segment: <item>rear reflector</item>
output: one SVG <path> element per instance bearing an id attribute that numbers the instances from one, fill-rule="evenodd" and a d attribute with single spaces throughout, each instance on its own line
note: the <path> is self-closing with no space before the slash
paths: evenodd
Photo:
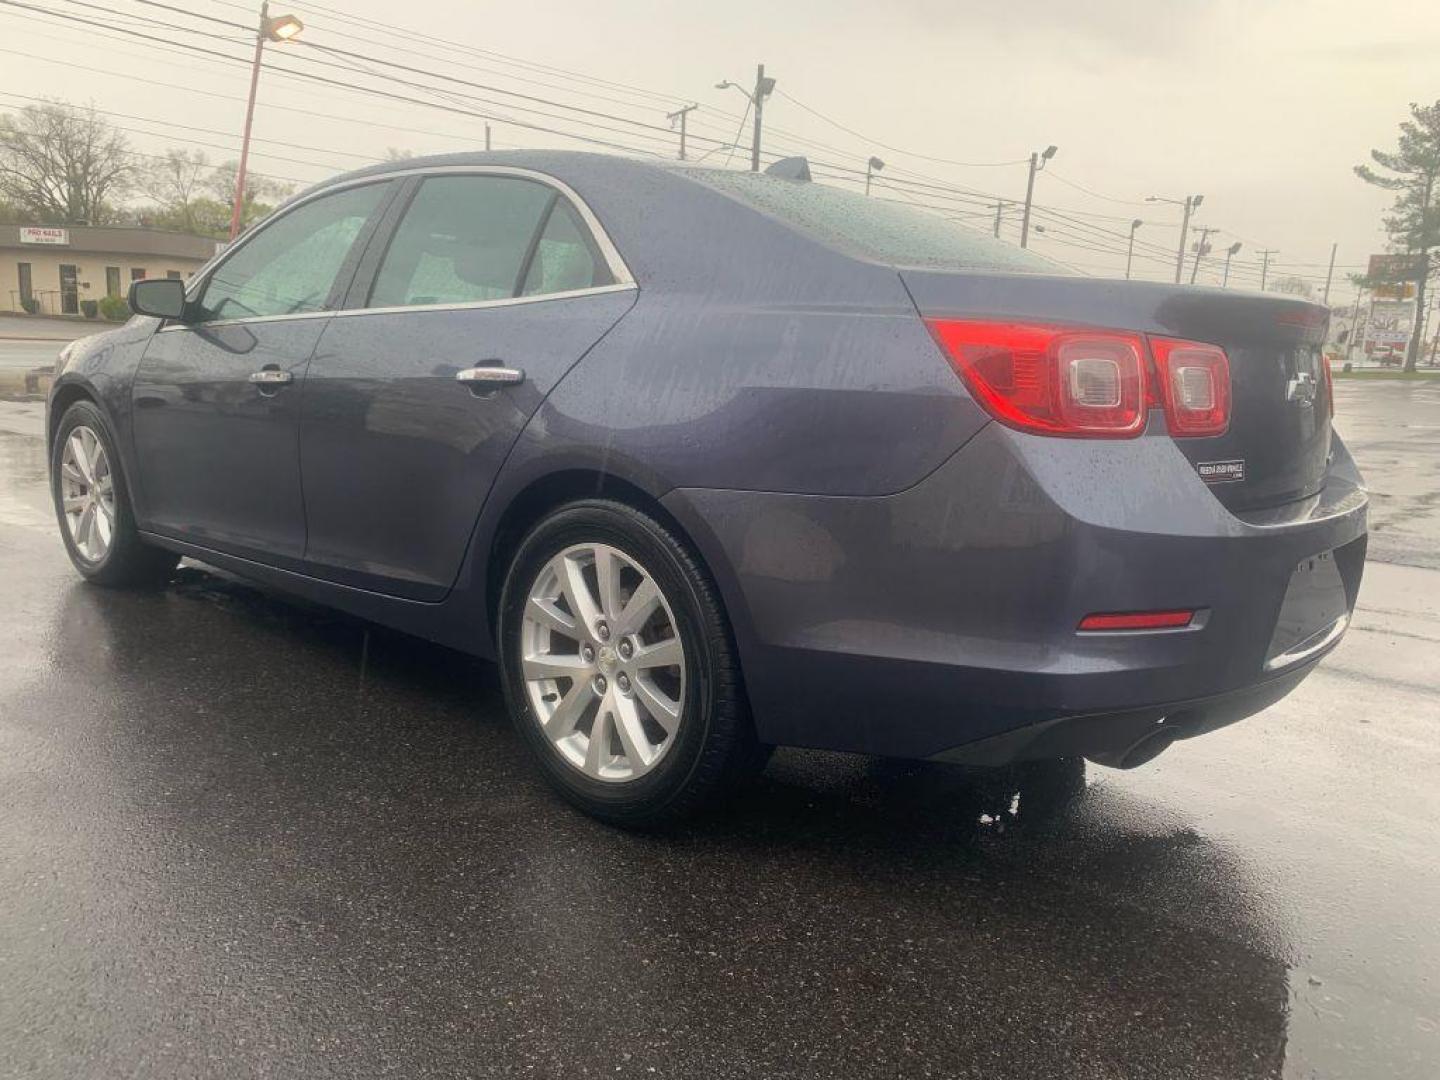
<path id="1" fill-rule="evenodd" d="M 1192 609 L 1127 613 L 1109 613 L 1091 614 L 1082 619 L 1078 627 L 1079 631 L 1117 631 L 1175 629 L 1190 626 L 1195 613 Z"/>
<path id="2" fill-rule="evenodd" d="M 1005 322 L 927 319 L 927 326 L 977 401 L 996 419 L 1020 430 L 1054 436 L 1104 438 L 1127 438 L 1139 435 L 1144 428 L 1147 404 L 1144 341 L 1140 335 L 1126 332 L 1086 331 L 1051 326 Z"/>
<path id="3" fill-rule="evenodd" d="M 1227 355 L 1217 346 L 1151 336 L 1149 342 L 1156 365 L 1161 401 L 1165 410 L 1170 434 L 1179 437 L 1196 437 L 1220 435 L 1227 431 L 1230 411 L 1230 384 Z"/>

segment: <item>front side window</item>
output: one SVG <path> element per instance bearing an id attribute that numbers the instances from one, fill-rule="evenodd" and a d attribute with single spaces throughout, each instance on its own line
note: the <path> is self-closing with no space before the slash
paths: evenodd
<path id="1" fill-rule="evenodd" d="M 554 195 L 550 188 L 529 180 L 495 176 L 436 176 L 425 180 L 406 211 L 381 264 L 368 303 L 372 307 L 456 304 L 514 297 L 537 229 Z"/>
<path id="2" fill-rule="evenodd" d="M 299 314 L 324 310 L 341 268 L 355 240 L 384 195 L 388 184 L 374 183 L 341 191 L 309 201 L 266 225 L 211 273 L 200 297 L 195 322 Z M 180 277 L 178 271 L 166 275 Z"/>

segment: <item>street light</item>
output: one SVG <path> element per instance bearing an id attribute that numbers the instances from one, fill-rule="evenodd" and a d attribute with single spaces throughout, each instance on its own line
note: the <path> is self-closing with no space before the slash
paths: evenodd
<path id="1" fill-rule="evenodd" d="M 776 79 L 764 76 L 764 64 L 758 64 L 754 93 L 729 80 L 723 80 L 715 85 L 717 89 L 735 88 L 747 98 L 754 110 L 754 120 L 752 141 L 751 170 L 755 172 L 759 171 L 763 105 L 764 101 L 773 91 L 776 85 Z"/>
<path id="2" fill-rule="evenodd" d="M 1058 147 L 1052 144 L 1040 153 L 1031 153 L 1029 161 L 1029 171 L 1022 223 L 1020 246 L 1024 248 L 1028 246 L 1028 238 L 1035 176 L 1057 152 Z"/>
<path id="3" fill-rule="evenodd" d="M 267 40 L 282 43 L 294 40 L 304 29 L 302 21 L 292 14 L 269 17 L 268 3 L 262 3 L 248 97 L 239 163 L 237 169 L 229 237 L 232 242 L 240 231 L 252 122 L 264 45 Z"/>
<path id="4" fill-rule="evenodd" d="M 265 36 L 272 41 L 281 42 L 290 40 L 297 36 L 304 28 L 303 24 L 299 18 L 291 14 L 287 14 L 266 20 L 264 27 Z"/>
<path id="5" fill-rule="evenodd" d="M 1199 208 L 1203 201 L 1203 195 L 1198 194 L 1186 197 L 1182 200 L 1151 195 L 1147 197 L 1146 202 L 1161 202 L 1184 207 L 1183 215 L 1176 261 L 1175 284 L 1180 284 L 1182 277 L 1189 221 L 1192 213 Z"/>
<path id="6" fill-rule="evenodd" d="M 1125 277 L 1128 281 L 1131 276 L 1131 271 L 1133 256 L 1133 251 L 1136 231 L 1143 225 L 1142 219 L 1134 219 L 1130 226 Z"/>
<path id="7" fill-rule="evenodd" d="M 881 171 L 885 168 L 885 162 L 874 155 L 868 158 L 865 185 L 865 193 L 867 197 L 870 193 L 871 181 L 874 173 Z"/>
<path id="8" fill-rule="evenodd" d="M 1238 241 L 1233 243 L 1227 248 L 1222 281 L 1222 288 L 1228 287 L 1228 274 L 1232 257 L 1242 248 L 1242 243 Z"/>

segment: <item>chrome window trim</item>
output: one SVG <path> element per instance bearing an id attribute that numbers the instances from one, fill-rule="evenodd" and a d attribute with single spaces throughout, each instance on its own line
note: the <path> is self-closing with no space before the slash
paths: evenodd
<path id="1" fill-rule="evenodd" d="M 636 290 L 635 283 L 618 283 L 557 292 L 479 301 L 443 304 L 424 304 L 366 308 L 354 308 L 268 316 L 256 316 L 230 320 L 218 320 L 195 324 L 170 324 L 162 327 L 156 332 L 163 333 L 181 330 L 194 331 L 207 328 L 320 318 L 339 318 L 374 315 L 495 308 Z"/>
<path id="2" fill-rule="evenodd" d="M 548 186 L 570 201 L 582 218 L 614 279 L 612 284 L 562 292 L 451 304 L 409 305 L 374 308 L 353 308 L 218 320 L 202 323 L 165 323 L 157 332 L 317 318 L 414 311 L 435 311 L 495 307 L 635 289 L 638 285 L 620 253 L 588 204 L 564 181 L 536 170 L 514 166 L 492 165 L 438 165 L 388 171 L 330 184 L 297 197 L 285 205 L 277 215 L 249 232 L 220 252 L 194 275 L 186 290 L 187 303 L 196 300 L 216 269 L 255 237 L 296 209 L 318 198 L 355 187 L 415 176 L 424 178 L 448 175 L 487 175 L 528 179 Z"/>

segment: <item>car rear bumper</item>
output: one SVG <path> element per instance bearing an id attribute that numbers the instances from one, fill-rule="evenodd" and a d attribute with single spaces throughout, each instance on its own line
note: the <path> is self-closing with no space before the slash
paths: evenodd
<path id="1" fill-rule="evenodd" d="M 1338 640 L 1358 591 L 1364 556 L 1367 499 L 1356 467 L 1337 437 L 1324 489 L 1309 500 L 1241 518 L 1221 507 L 1168 435 L 1116 442 L 1039 438 L 990 424 L 923 482 L 890 497 L 856 498 L 688 489 L 672 492 L 665 503 L 701 547 L 730 608 L 759 733 L 766 741 L 904 757 L 989 761 L 1080 754 L 1114 764 L 1138 761 L 1137 742 L 1185 737 L 1253 713 L 1287 693 Z M 1086 614 L 1177 609 L 1202 611 L 1191 629 L 1091 635 L 1076 630 Z M 1303 588 L 1318 555 L 1331 589 Z"/>

